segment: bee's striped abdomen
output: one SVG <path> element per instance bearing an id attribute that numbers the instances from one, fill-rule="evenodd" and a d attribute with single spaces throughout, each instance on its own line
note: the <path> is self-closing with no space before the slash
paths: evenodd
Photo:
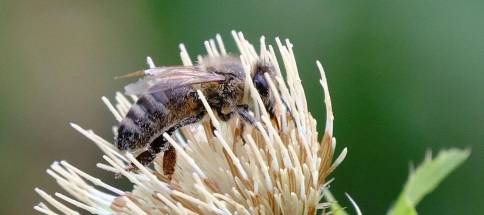
<path id="1" fill-rule="evenodd" d="M 132 150 L 144 147 L 161 134 L 171 128 L 177 126 L 186 119 L 197 115 L 204 111 L 203 105 L 199 100 L 194 89 L 190 87 L 181 87 L 170 90 L 154 92 L 141 96 L 138 100 L 131 108 L 124 119 L 122 120 L 118 129 L 118 134 L 115 140 L 116 147 L 121 150 Z"/>
<path id="2" fill-rule="evenodd" d="M 118 129 L 118 134 L 115 141 L 116 147 L 121 150 L 131 150 L 143 147 L 147 144 L 154 135 L 165 129 L 169 116 L 170 112 L 167 108 L 169 100 L 164 93 L 158 93 L 154 94 L 148 94 L 141 96 L 135 104 L 131 108 L 124 119 L 122 120 Z"/>

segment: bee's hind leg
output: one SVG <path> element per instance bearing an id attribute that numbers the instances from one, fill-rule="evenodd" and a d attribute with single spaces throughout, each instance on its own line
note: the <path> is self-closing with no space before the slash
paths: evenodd
<path id="1" fill-rule="evenodd" d="M 163 161 L 163 173 L 167 178 L 167 179 L 171 180 L 171 176 L 174 172 L 174 168 L 176 163 L 176 152 L 174 147 L 170 144 L 168 142 L 163 135 L 161 135 L 157 138 L 150 144 L 148 149 L 140 154 L 136 158 L 139 162 L 145 166 L 151 164 L 156 157 L 160 152 L 164 152 Z M 172 127 L 166 132 L 169 136 L 179 127 Z"/>
<path id="2" fill-rule="evenodd" d="M 175 148 L 170 144 L 169 144 L 168 148 L 165 152 L 164 150 L 163 161 L 163 172 L 164 176 L 166 176 L 168 180 L 171 180 L 172 176 L 175 171 L 176 161 L 177 156 Z"/>
<path id="3" fill-rule="evenodd" d="M 175 170 L 176 160 L 176 151 L 174 147 L 165 139 L 163 135 L 159 135 L 149 146 L 148 149 L 137 156 L 136 159 L 138 161 L 144 166 L 151 164 L 156 157 L 160 152 L 164 152 L 163 161 L 163 172 L 166 177 L 170 179 Z M 201 120 L 204 116 L 206 112 L 202 112 L 194 116 L 187 118 L 179 123 L 173 126 L 166 131 L 169 136 L 179 128 L 187 125 L 195 123 Z M 128 171 L 133 171 L 137 169 L 135 165 L 131 163 L 126 169 Z"/>
<path id="4" fill-rule="evenodd" d="M 175 148 L 170 144 L 169 143 L 167 147 L 164 151 L 163 160 L 163 172 L 165 176 L 166 176 L 168 180 L 171 180 L 172 176 L 175 171 L 176 160 L 177 156 Z M 187 125 L 195 123 L 199 121 L 204 117 L 205 113 L 206 112 L 202 112 L 194 116 L 187 118 L 177 125 L 169 129 L 168 134 L 170 135 L 179 128 L 184 126 Z"/>
<path id="5" fill-rule="evenodd" d="M 161 135 L 153 141 L 149 146 L 147 150 L 144 151 L 137 156 L 136 155 L 136 160 L 142 164 L 144 166 L 151 164 L 156 157 L 158 153 L 160 153 L 163 149 L 167 147 L 167 142 L 164 137 Z M 131 163 L 124 169 L 127 171 L 135 171 L 138 169 L 135 164 Z"/>
<path id="6" fill-rule="evenodd" d="M 174 148 L 166 140 L 162 134 L 149 145 L 148 149 L 139 154 L 135 159 L 144 166 L 151 164 L 158 154 L 163 151 L 164 152 L 163 163 L 163 171 L 164 175 L 171 179 L 171 175 L 173 174 L 176 161 L 176 152 Z M 125 168 L 126 171 L 136 171 L 138 168 L 132 163 Z M 167 135 L 171 135 L 179 126 L 175 126 L 166 131 Z"/>

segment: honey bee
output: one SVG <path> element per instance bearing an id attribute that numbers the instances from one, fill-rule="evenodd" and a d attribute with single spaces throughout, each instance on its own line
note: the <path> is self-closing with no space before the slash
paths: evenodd
<path id="1" fill-rule="evenodd" d="M 226 121 L 235 116 L 250 124 L 255 124 L 255 118 L 250 113 L 249 106 L 243 100 L 246 75 L 241 62 L 238 58 L 231 56 L 205 57 L 195 66 L 179 66 L 154 68 L 138 72 L 145 75 L 145 77 L 125 87 L 126 94 L 135 95 L 140 98 L 132 106 L 123 120 L 119 124 L 115 141 L 115 146 L 122 151 L 130 151 L 145 148 L 136 158 L 142 165 L 149 165 L 159 153 L 163 152 L 163 174 L 170 179 L 174 172 L 176 161 L 176 153 L 174 147 L 169 144 L 162 134 L 166 132 L 170 135 L 179 128 L 191 124 L 198 122 L 205 116 L 207 112 L 197 93 L 197 89 L 201 90 L 211 107 L 222 120 Z M 272 113 L 274 101 L 272 93 L 264 74 L 268 73 L 270 78 L 275 74 L 273 65 L 260 59 L 251 69 L 250 76 L 255 87 L 260 95 L 265 106 L 269 113 Z M 131 163 L 126 169 L 130 171 L 137 168 Z"/>

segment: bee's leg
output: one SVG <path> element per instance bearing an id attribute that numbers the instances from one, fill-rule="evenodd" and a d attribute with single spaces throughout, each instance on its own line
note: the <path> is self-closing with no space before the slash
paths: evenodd
<path id="1" fill-rule="evenodd" d="M 176 153 L 174 148 L 167 141 L 163 135 L 159 135 L 149 146 L 148 149 L 139 154 L 135 159 L 144 166 L 151 164 L 156 157 L 160 152 L 164 151 L 163 163 L 163 167 L 164 175 L 169 175 L 173 174 L 176 161 Z M 139 169 L 132 163 L 126 167 L 125 171 L 134 171 Z M 174 126 L 165 132 L 170 136 L 178 127 L 178 126 Z M 169 156 L 167 156 L 167 152 L 169 152 Z M 164 167 L 168 165 L 172 167 Z M 169 157 L 172 159 L 167 158 Z"/>
<path id="2" fill-rule="evenodd" d="M 282 104 L 286 109 L 288 112 L 292 114 L 292 112 L 289 106 L 285 100 L 281 97 Z"/>
<path id="3" fill-rule="evenodd" d="M 172 176 L 175 171 L 176 160 L 177 156 L 175 148 L 170 144 L 168 147 L 168 148 L 165 152 L 164 150 L 163 161 L 163 172 L 165 176 L 166 176 L 168 180 L 171 180 Z"/>
<path id="4" fill-rule="evenodd" d="M 240 117 L 242 119 L 248 123 L 252 125 L 255 125 L 256 121 L 256 119 L 251 115 L 247 105 L 240 105 L 236 107 L 236 111 L 237 113 Z"/>
<path id="5" fill-rule="evenodd" d="M 219 110 L 217 111 L 219 116 L 221 120 L 226 121 L 230 120 L 232 118 L 233 112 L 232 112 L 225 114 L 223 113 Z"/>
<path id="6" fill-rule="evenodd" d="M 136 155 L 136 160 L 142 164 L 144 166 L 146 166 L 152 163 L 152 162 L 156 157 L 157 155 L 161 150 L 156 149 L 151 147 L 151 144 L 150 147 L 148 150 L 144 151 L 137 156 Z M 138 168 L 134 163 L 130 163 L 129 165 L 125 167 L 125 171 L 127 171 L 129 172 L 138 170 Z M 122 174 L 118 173 L 115 176 L 116 179 L 120 178 Z M 160 137 L 154 141 L 152 142 L 157 142 Z"/>
<path id="7" fill-rule="evenodd" d="M 272 105 L 268 105 L 270 106 L 266 106 L 266 109 L 268 113 L 269 114 L 271 119 L 273 118 L 277 118 L 274 106 Z M 287 109 L 288 111 L 287 106 L 283 101 L 283 106 L 287 107 L 286 108 L 286 111 Z"/>
<path id="8" fill-rule="evenodd" d="M 170 181 L 172 176 L 175 171 L 176 159 L 177 157 L 175 148 L 170 144 L 168 144 L 168 149 L 164 150 L 163 161 L 163 173 Z M 184 126 L 187 125 L 195 123 L 199 121 L 204 117 L 205 113 L 206 112 L 201 112 L 195 116 L 187 118 L 177 125 L 176 125 L 169 129 L 169 133 L 167 132 L 169 135 L 179 128 Z"/>
<path id="9" fill-rule="evenodd" d="M 231 119 L 233 115 L 233 112 L 230 112 L 226 113 L 221 109 L 223 108 L 217 108 L 215 109 L 217 114 L 218 118 L 225 122 Z M 211 135 L 215 136 L 215 132 L 216 128 L 213 123 L 212 121 L 210 124 L 210 129 Z"/>
<path id="10" fill-rule="evenodd" d="M 174 170 L 174 167 L 176 163 L 176 151 L 167 141 L 162 134 L 149 145 L 148 149 L 137 156 L 136 159 L 138 161 L 144 166 L 151 164 L 158 154 L 164 150 L 165 154 L 163 161 L 163 168 L 165 175 L 169 174 L 173 174 Z M 170 135 L 179 128 L 189 124 L 192 124 L 202 119 L 206 112 L 202 112 L 192 117 L 190 117 L 173 126 L 166 131 L 167 134 Z M 133 171 L 137 169 L 135 165 L 132 163 L 125 169 L 128 171 Z"/>
<path id="11" fill-rule="evenodd" d="M 136 160 L 140 162 L 143 166 L 146 166 L 152 163 L 153 161 L 160 152 L 165 151 L 165 152 L 170 150 L 170 148 L 173 148 L 167 141 L 164 137 L 165 136 L 161 135 L 155 139 L 149 146 L 148 149 L 139 154 L 136 158 Z M 167 134 L 170 135 L 177 129 L 182 126 L 180 126 L 176 125 L 166 131 Z M 132 162 L 126 169 L 128 171 L 134 171 L 138 169 Z M 163 168 L 165 165 L 165 161 L 166 159 L 164 157 Z M 176 160 L 172 162 L 174 167 Z M 175 160 L 176 158 L 176 151 L 175 153 Z M 165 170 L 164 173 L 166 173 Z M 169 156 L 172 157 L 174 156 Z"/>
<path id="12" fill-rule="evenodd" d="M 240 105 L 236 107 L 235 112 L 239 115 L 240 119 L 253 126 L 255 126 L 256 120 L 252 114 L 251 116 L 249 109 L 247 105 Z M 241 133 L 243 134 L 245 129 L 246 124 L 242 124 L 242 129 Z M 245 140 L 244 143 L 245 145 Z"/>
<path id="13" fill-rule="evenodd" d="M 151 164 L 156 157 L 158 153 L 159 153 L 164 149 L 162 148 L 166 148 L 167 142 L 164 137 L 161 135 L 157 138 L 150 144 L 148 149 L 139 154 L 136 158 L 136 160 L 142 164 L 144 166 Z M 131 163 L 124 169 L 127 171 L 134 171 L 138 169 L 133 163 Z"/>

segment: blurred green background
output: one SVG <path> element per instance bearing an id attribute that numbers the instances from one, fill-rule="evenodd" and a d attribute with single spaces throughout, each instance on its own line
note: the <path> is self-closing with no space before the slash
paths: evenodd
<path id="1" fill-rule="evenodd" d="M 419 163 L 428 149 L 437 150 L 450 147 L 471 148 L 472 154 L 469 160 L 441 184 L 439 188 L 422 202 L 417 209 L 422 214 L 477 214 L 484 211 L 484 37 L 484 2 L 477 0 L 455 1 L 420 0 L 402 1 L 391 0 L 365 1 L 352 0 L 324 1 L 249 0 L 243 1 L 60 1 L 10 1 L 0 0 L 0 163 L 1 167 L 0 190 L 0 214 L 33 214 L 32 206 L 40 200 L 32 188 L 39 186 L 52 193 L 59 190 L 55 183 L 44 171 L 52 161 L 66 159 L 81 168 L 121 187 L 123 181 L 113 181 L 113 175 L 95 168 L 95 163 L 101 160 L 99 149 L 67 125 L 71 121 L 93 129 L 107 139 L 112 139 L 111 126 L 116 122 L 99 98 L 104 95 L 111 96 L 124 85 L 125 81 L 113 80 L 114 76 L 145 68 L 145 56 L 152 56 L 158 65 L 180 64 L 177 45 L 184 41 L 193 57 L 203 51 L 202 41 L 220 33 L 234 50 L 230 30 L 235 29 L 243 31 L 250 40 L 257 42 L 260 35 L 265 35 L 272 44 L 274 36 L 292 39 L 311 110 L 322 126 L 324 119 L 322 91 L 317 80 L 319 76 L 314 62 L 321 59 L 327 72 L 335 113 L 335 134 L 338 140 L 338 150 L 348 146 L 349 153 L 344 163 L 333 175 L 336 179 L 331 188 L 344 205 L 351 207 L 343 192 L 348 192 L 356 201 L 365 214 L 383 214 L 397 197 L 406 179 L 411 161 Z"/>

